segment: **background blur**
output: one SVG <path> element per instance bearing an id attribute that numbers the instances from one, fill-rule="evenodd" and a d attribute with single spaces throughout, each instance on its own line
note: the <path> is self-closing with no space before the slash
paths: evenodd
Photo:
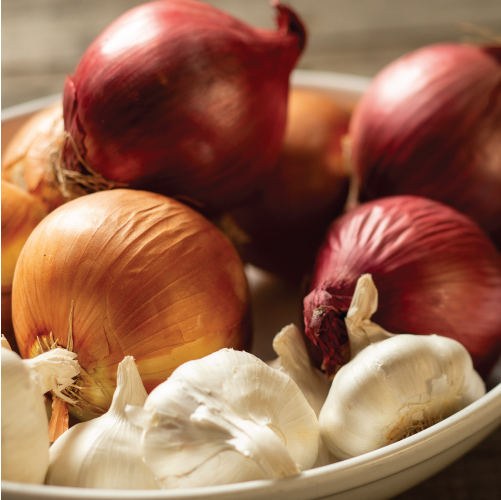
<path id="1" fill-rule="evenodd" d="M 395 58 L 421 46 L 437 42 L 479 40 L 478 33 L 501 37 L 501 0 L 282 0 L 300 15 L 309 30 L 308 45 L 297 67 L 302 69 L 348 73 L 371 77 Z M 66 74 L 71 74 L 87 46 L 111 21 L 130 8 L 143 2 L 135 0 L 1 0 L 2 15 L 1 104 L 2 109 L 37 98 L 60 93 L 63 87 Z M 398 497 L 398 500 L 420 500 L 424 498 L 440 498 L 444 500 L 490 500 L 498 497 L 501 490 L 501 428 L 479 446 L 453 465 L 420 485 Z M 268 0 L 210 0 L 208 2 L 252 25 L 270 28 L 275 27 L 273 11 Z"/>
<path id="2" fill-rule="evenodd" d="M 501 0 L 282 0 L 295 9 L 304 21 L 310 34 L 306 51 L 299 63 L 298 68 L 331 71 L 371 76 L 395 58 L 415 48 L 435 42 L 466 40 L 472 27 L 501 35 Z M 143 2 L 136 0 L 2 0 L 2 109 L 35 98 L 61 92 L 66 73 L 72 73 L 85 49 L 108 24 L 126 10 Z M 208 2 L 255 26 L 274 28 L 274 15 L 269 0 L 209 0 Z"/>

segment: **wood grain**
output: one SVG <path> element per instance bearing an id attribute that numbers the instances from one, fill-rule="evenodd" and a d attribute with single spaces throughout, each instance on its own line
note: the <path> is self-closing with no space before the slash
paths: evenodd
<path id="1" fill-rule="evenodd" d="M 464 40 L 469 35 L 463 30 L 466 23 L 481 27 L 501 35 L 501 0 L 284 0 L 295 9 L 308 27 L 309 37 L 307 48 L 298 65 L 299 68 L 332 71 L 372 76 L 391 60 L 415 48 L 435 42 Z M 143 2 L 131 0 L 2 0 L 2 108 L 43 96 L 61 92 L 66 74 L 71 73 L 88 45 L 111 21 L 130 8 Z M 274 13 L 268 0 L 212 0 L 208 2 L 253 25 L 270 28 L 274 27 Z"/>

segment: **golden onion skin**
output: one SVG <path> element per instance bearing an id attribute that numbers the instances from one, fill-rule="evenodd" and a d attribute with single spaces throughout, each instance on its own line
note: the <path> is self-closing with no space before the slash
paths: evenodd
<path id="1" fill-rule="evenodd" d="M 13 276 L 16 264 L 24 244 L 33 230 L 46 215 L 46 212 L 40 203 L 32 196 L 17 186 L 2 179 L 1 184 L 1 305 L 1 331 L 8 341 L 12 349 L 18 352 L 12 322 L 11 300 Z"/>
<path id="2" fill-rule="evenodd" d="M 317 251 L 321 244 L 325 233 L 332 220 L 342 213 L 348 198 L 350 181 L 349 172 L 345 169 L 343 153 L 343 138 L 348 130 L 350 111 L 333 97 L 321 91 L 303 88 L 292 88 L 289 94 L 287 124 L 281 151 L 275 170 L 262 188 L 261 196 L 232 210 L 230 214 L 238 228 L 236 239 L 229 233 L 244 260 L 273 273 L 292 283 L 301 283 L 313 267 Z M 243 230 L 244 236 L 239 238 Z"/>
<path id="3" fill-rule="evenodd" d="M 221 348 L 248 349 L 251 333 L 248 284 L 240 258 L 227 238 L 206 218 L 180 202 L 157 194 L 125 188 L 95 193 L 70 201 L 50 213 L 29 237 L 18 260 L 13 283 L 13 318 L 16 337 L 23 358 L 37 355 L 37 337 L 48 339 L 51 335 L 63 347 L 67 346 L 71 311 L 73 349 L 85 375 L 77 384 L 86 387 L 78 392 L 83 412 L 102 413 L 108 409 L 116 382 L 117 365 L 127 355 L 134 356 L 147 392 L 167 378 L 176 367 L 188 360 L 202 357 Z"/>
<path id="4" fill-rule="evenodd" d="M 17 185 L 38 199 L 48 213 L 70 199 L 69 196 L 64 195 L 57 178 L 55 167 L 64 137 L 64 127 L 62 101 L 58 101 L 54 104 L 35 113 L 27 119 L 8 142 L 2 155 L 2 179 Z"/>

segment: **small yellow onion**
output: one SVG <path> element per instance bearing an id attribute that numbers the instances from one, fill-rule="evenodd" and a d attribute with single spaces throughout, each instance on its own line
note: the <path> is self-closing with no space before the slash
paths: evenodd
<path id="1" fill-rule="evenodd" d="M 1 323 L 2 333 L 8 341 L 13 350 L 17 351 L 12 323 L 11 310 L 11 304 L 12 286 L 14 271 L 19 255 L 29 235 L 47 213 L 34 197 L 15 185 L 2 180 L 1 185 L 1 300 Z"/>
<path id="2" fill-rule="evenodd" d="M 67 200 L 60 189 L 55 168 L 63 138 L 64 128 L 62 106 L 62 102 L 58 101 L 54 104 L 35 113 L 21 126 L 8 142 L 2 156 L 2 178 L 17 185 L 40 200 L 49 212 Z"/>
<path id="3" fill-rule="evenodd" d="M 20 256 L 15 272 L 13 288 L 13 317 L 16 337 L 23 357 L 33 357 L 40 351 L 59 345 L 77 353 L 81 371 L 68 397 L 76 401 L 71 412 L 82 420 L 93 414 L 102 414 L 109 408 L 115 387 L 118 363 L 126 356 L 134 357 L 147 392 L 166 379 L 177 366 L 189 360 L 199 358 L 225 347 L 239 349 L 248 348 L 250 340 L 249 290 L 242 262 L 228 239 L 206 218 L 180 202 L 157 194 L 127 189 L 117 189 L 92 194 L 70 201 L 50 213 L 30 236 Z"/>
<path id="4" fill-rule="evenodd" d="M 343 210 L 349 194 L 349 175 L 344 166 L 343 151 L 343 138 L 347 132 L 351 111 L 336 98 L 322 91 L 298 87 L 291 89 L 289 96 L 287 123 L 284 139 L 276 169 L 266 184 L 260 197 L 235 209 L 222 220 L 222 227 L 232 237 L 244 260 L 293 281 L 300 280 L 313 266 L 316 252 L 323 239 L 327 227 Z"/>

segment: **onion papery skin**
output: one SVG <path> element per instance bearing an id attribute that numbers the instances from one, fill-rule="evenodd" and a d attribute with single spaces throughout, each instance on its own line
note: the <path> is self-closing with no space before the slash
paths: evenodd
<path id="1" fill-rule="evenodd" d="M 344 322 L 359 276 L 366 273 L 371 274 L 378 291 L 378 308 L 372 320 L 391 333 L 437 334 L 452 338 L 463 344 L 471 354 L 476 370 L 485 377 L 500 356 L 501 348 L 501 258 L 495 247 L 478 225 L 467 216 L 444 204 L 423 197 L 403 195 L 383 198 L 362 204 L 334 221 L 319 252 L 309 294 L 304 298 L 304 314 L 305 332 L 314 355 L 322 354 L 324 371 L 331 377 L 339 366 L 348 361 L 350 356 L 346 328 Z"/>
<path id="2" fill-rule="evenodd" d="M 13 351 L 19 353 L 14 334 L 12 319 L 12 288 L 14 273 L 17 261 L 24 245 L 29 236 L 34 229 L 46 215 L 46 211 L 36 198 L 12 183 L 2 180 L 1 185 L 1 333 L 6 337 Z"/>
<path id="3" fill-rule="evenodd" d="M 55 168 L 57 164 L 63 140 L 64 127 L 62 101 L 58 101 L 52 105 L 35 113 L 21 126 L 7 144 L 2 155 L 2 179 L 17 185 L 38 199 L 49 213 L 69 199 L 61 191 Z"/>
<path id="4" fill-rule="evenodd" d="M 343 139 L 348 129 L 350 111 L 333 97 L 321 91 L 304 88 L 293 88 L 289 95 L 286 131 L 276 169 L 265 184 L 259 197 L 233 210 L 230 214 L 238 229 L 234 240 L 243 259 L 259 267 L 276 274 L 290 282 L 301 282 L 312 269 L 317 251 L 332 220 L 341 214 L 347 201 L 350 181 L 343 161 Z"/>
<path id="5" fill-rule="evenodd" d="M 87 167 L 108 181 L 132 188 L 149 190 L 185 200 L 208 213 L 235 205 L 252 196 L 257 187 L 274 169 L 284 132 L 290 73 L 304 48 L 306 33 L 301 21 L 291 10 L 276 3 L 278 29 L 274 31 L 254 28 L 205 3 L 186 0 L 162 0 L 141 5 L 128 11 L 105 29 L 84 53 L 72 76 L 67 78 L 63 95 L 65 128 L 74 142 L 67 140 L 61 161 L 66 169 L 85 172 Z"/>
<path id="6" fill-rule="evenodd" d="M 424 47 L 393 62 L 377 75 L 356 107 L 350 126 L 351 162 L 359 184 L 359 198 L 361 202 L 390 195 L 409 194 L 425 196 L 445 203 L 468 215 L 479 223 L 501 249 L 501 47 L 482 47 L 448 43 Z"/>
<path id="7" fill-rule="evenodd" d="M 154 193 L 125 189 L 119 189 L 90 194 L 68 202 L 49 214 L 30 235 L 22 251 L 15 271 L 13 287 L 13 318 L 16 337 L 22 357 L 28 358 L 37 355 L 37 338 L 48 339 L 49 333 L 63 348 L 68 346 L 69 319 L 72 312 L 72 348 L 85 376 L 75 383 L 85 388 L 78 392 L 85 419 L 91 407 L 96 414 L 108 409 L 116 382 L 117 365 L 126 355 L 134 356 L 147 392 L 165 380 L 176 367 L 188 360 L 202 357 L 223 347 L 248 348 L 251 336 L 248 285 L 241 260 L 228 239 L 202 215 L 178 201 Z"/>

